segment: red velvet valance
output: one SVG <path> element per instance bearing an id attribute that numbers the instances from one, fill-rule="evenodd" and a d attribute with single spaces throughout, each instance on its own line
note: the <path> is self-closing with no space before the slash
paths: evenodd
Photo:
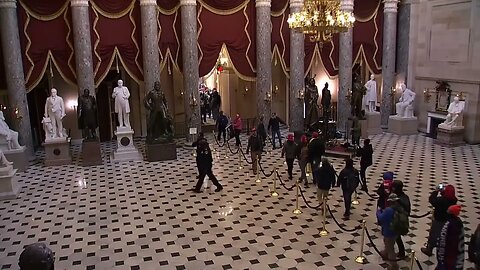
<path id="1" fill-rule="evenodd" d="M 246 80 L 253 80 L 255 76 L 256 50 L 255 41 L 256 43 L 255 14 L 255 1 L 253 0 L 242 9 L 232 14 L 224 16 L 214 13 L 200 5 L 198 7 L 199 18 L 198 33 L 199 53 L 200 63 L 199 70 L 200 76 L 205 76 L 214 68 L 223 44 L 225 44 L 235 70 L 240 77 Z"/>
<path id="2" fill-rule="evenodd" d="M 132 5 L 135 0 L 90 0 L 93 5 L 101 11 L 111 14 L 119 14 L 125 12 Z M 135 1 L 138 2 L 140 1 Z"/>
<path id="3" fill-rule="evenodd" d="M 315 61 L 321 61 L 326 71 L 329 76 L 333 77 L 338 75 L 339 47 L 339 34 L 334 34 L 332 40 L 332 41 L 321 44 L 317 42 L 313 42 L 309 41 L 308 36 L 305 40 L 305 60 L 304 65 L 306 73 L 310 72 L 312 68 L 317 62 Z M 320 58 L 319 60 L 317 54 L 319 54 Z"/>
<path id="4" fill-rule="evenodd" d="M 289 3 L 289 0 L 275 0 L 271 2 L 271 12 L 273 13 L 277 13 L 282 11 L 286 8 Z M 284 14 L 288 17 L 289 12 L 286 12 L 286 14 Z"/>
<path id="5" fill-rule="evenodd" d="M 210 8 L 217 9 L 223 11 L 235 9 L 249 1 L 250 0 L 199 0 L 199 1 L 202 5 Z"/>
<path id="6" fill-rule="evenodd" d="M 32 0 L 20 0 L 20 4 L 28 11 L 30 15 L 37 17 L 42 16 L 50 17 L 61 12 L 71 2 L 68 0 L 50 0 L 46 1 Z"/>
<path id="7" fill-rule="evenodd" d="M 357 21 L 366 21 L 370 20 L 373 15 L 377 12 L 377 9 L 381 2 L 381 0 L 367 0 L 369 1 L 361 0 L 354 0 L 354 14 Z"/>
<path id="8" fill-rule="evenodd" d="M 282 13 L 276 8 L 274 13 L 274 6 L 272 1 L 272 14 L 271 18 L 272 24 L 272 51 L 275 55 L 277 52 L 280 57 L 278 59 L 281 63 L 284 71 L 287 77 L 290 64 L 290 30 L 287 21 L 289 12 L 288 8 Z M 273 2 L 277 3 L 286 2 L 283 4 L 288 4 L 288 1 L 278 0 Z"/>
<path id="9" fill-rule="evenodd" d="M 69 8 L 64 8 L 60 14 L 53 14 L 58 12 L 58 5 L 53 8 L 48 9 L 45 4 L 44 11 L 50 10 L 55 13 L 49 14 L 44 13 L 40 19 L 36 14 L 31 14 L 30 9 L 26 9 L 22 2 L 18 7 L 20 39 L 23 55 L 23 64 L 26 82 L 27 91 L 32 90 L 42 78 L 46 71 L 53 72 L 54 64 L 64 80 L 72 84 L 76 83 L 73 42 L 73 36 L 71 24 L 71 13 Z M 58 4 L 58 1 L 53 1 L 52 4 Z"/>
<path id="10" fill-rule="evenodd" d="M 162 63 L 163 64 L 168 60 L 168 56 L 172 58 L 170 59 L 177 68 L 181 68 L 181 20 L 180 11 L 178 10 L 170 14 L 162 14 L 162 12 L 159 12 L 159 47 Z"/>
<path id="11" fill-rule="evenodd" d="M 159 7 L 160 8 L 164 10 L 171 10 L 178 6 L 180 2 L 179 0 L 157 0 L 157 4 Z"/>

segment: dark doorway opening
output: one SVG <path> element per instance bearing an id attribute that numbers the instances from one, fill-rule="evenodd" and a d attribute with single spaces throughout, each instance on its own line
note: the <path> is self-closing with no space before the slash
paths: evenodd
<path id="1" fill-rule="evenodd" d="M 46 100 L 49 95 L 49 85 L 47 76 L 44 76 L 38 85 L 27 94 L 27 99 L 29 111 L 33 141 L 35 149 L 40 147 L 45 137 L 45 133 L 43 129 L 42 121 L 44 114 L 44 105 Z"/>
<path id="2" fill-rule="evenodd" d="M 100 84 L 97 90 L 96 97 L 97 97 L 98 115 L 99 131 L 100 141 L 103 142 L 112 140 L 114 136 L 113 130 L 117 125 L 117 119 L 115 115 L 114 108 L 114 101 L 111 97 L 114 88 L 117 84 L 117 80 L 121 79 L 121 74 L 115 70 L 111 70 L 103 80 Z"/>

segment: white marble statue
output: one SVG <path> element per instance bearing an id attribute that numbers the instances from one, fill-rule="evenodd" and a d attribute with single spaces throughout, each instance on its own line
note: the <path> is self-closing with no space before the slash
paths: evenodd
<path id="1" fill-rule="evenodd" d="M 377 96 L 377 84 L 374 78 L 374 77 L 373 73 L 370 77 L 370 80 L 366 82 L 365 86 L 367 90 L 366 89 L 366 93 L 364 97 L 364 103 L 366 108 L 366 112 L 373 112 L 376 110 Z"/>
<path id="2" fill-rule="evenodd" d="M 118 86 L 114 88 L 112 95 L 113 96 L 111 97 L 115 99 L 115 111 L 118 115 L 118 120 L 120 128 L 121 127 L 130 127 L 129 116 L 130 111 L 129 100 L 130 95 L 129 91 L 127 87 L 123 86 L 123 82 L 122 80 L 118 80 L 117 84 Z"/>
<path id="3" fill-rule="evenodd" d="M 8 150 L 21 148 L 21 147 L 18 141 L 18 132 L 15 131 L 10 129 L 8 125 L 5 121 L 4 115 L 2 111 L 0 111 L 0 135 L 4 136 L 5 141 L 6 141 L 8 146 Z"/>
<path id="4" fill-rule="evenodd" d="M 3 151 L 0 150 L 0 168 L 7 167 L 8 167 L 12 166 L 13 162 L 8 161 L 5 156 L 3 152 Z"/>
<path id="5" fill-rule="evenodd" d="M 454 97 L 454 101 L 450 103 L 449 107 L 448 108 L 448 113 L 447 117 L 445 121 L 439 125 L 439 127 L 447 129 L 458 128 L 462 128 L 463 126 L 463 121 L 464 101 L 460 101 L 459 97 Z"/>
<path id="6" fill-rule="evenodd" d="M 51 96 L 47 98 L 45 105 L 45 113 L 44 118 L 42 122 L 44 122 L 46 117 L 50 119 L 52 138 L 59 138 L 66 137 L 63 126 L 62 120 L 65 116 L 65 107 L 64 103 L 63 98 L 57 95 L 57 91 L 54 87 L 51 90 Z"/>
<path id="7" fill-rule="evenodd" d="M 407 88 L 405 84 L 402 83 L 401 86 L 402 94 L 400 98 L 398 103 L 396 103 L 396 115 L 397 117 L 406 118 L 410 118 L 414 117 L 413 110 L 413 105 L 415 98 L 416 94 L 411 90 Z"/>

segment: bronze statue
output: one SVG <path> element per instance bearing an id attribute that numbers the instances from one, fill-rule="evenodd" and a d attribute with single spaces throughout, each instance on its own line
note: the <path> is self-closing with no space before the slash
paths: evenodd
<path id="1" fill-rule="evenodd" d="M 77 112 L 78 120 L 78 126 L 82 131 L 82 137 L 86 140 L 97 140 L 96 128 L 98 127 L 97 116 L 97 106 L 96 101 L 94 96 L 91 96 L 88 89 L 85 89 L 83 95 L 79 96 L 78 101 L 78 108 Z"/>
<path id="2" fill-rule="evenodd" d="M 358 75 L 354 75 L 352 85 L 352 89 L 351 108 L 351 112 L 352 116 L 356 116 L 362 119 L 362 109 L 363 96 L 365 95 L 367 90 L 365 86 L 361 82 Z"/>
<path id="3" fill-rule="evenodd" d="M 167 103 L 165 96 L 163 92 L 160 88 L 160 82 L 156 81 L 154 84 L 154 89 L 148 93 L 145 97 L 144 102 L 145 107 L 149 110 L 149 119 L 147 125 L 147 143 L 161 143 L 172 142 L 174 133 L 173 125 L 173 121 L 171 117 L 168 112 L 168 108 Z"/>
<path id="4" fill-rule="evenodd" d="M 306 90 L 305 97 L 306 107 L 307 111 L 305 124 L 306 126 L 310 126 L 317 123 L 318 122 L 319 114 L 318 97 L 319 99 L 318 89 L 315 83 L 314 77 L 311 77 L 306 79 Z"/>
<path id="5" fill-rule="evenodd" d="M 322 96 L 321 101 L 323 112 L 323 117 L 325 121 L 328 121 L 330 119 L 331 107 L 331 93 L 329 89 L 328 88 L 328 83 L 326 82 L 324 87 L 322 91 Z"/>

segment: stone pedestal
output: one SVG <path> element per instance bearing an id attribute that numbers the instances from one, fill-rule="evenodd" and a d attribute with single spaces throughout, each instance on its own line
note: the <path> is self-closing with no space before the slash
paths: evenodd
<path id="1" fill-rule="evenodd" d="M 26 148 L 27 147 L 23 146 L 21 148 L 17 149 L 8 150 L 4 150 L 3 152 L 8 161 L 14 162 L 13 163 L 13 167 L 19 171 L 20 172 L 21 172 L 25 171 L 28 167 L 28 161 Z"/>
<path id="2" fill-rule="evenodd" d="M 447 129 L 440 127 L 439 127 L 437 131 L 437 138 L 435 141 L 435 143 L 451 146 L 455 146 L 464 144 L 464 129 L 463 127 L 457 128 Z"/>
<path id="3" fill-rule="evenodd" d="M 138 150 L 135 147 L 133 143 L 133 137 L 134 131 L 129 127 L 117 127 L 115 134 L 117 138 L 117 148 L 113 154 L 113 160 L 118 162 L 119 161 L 138 161 L 143 160 L 142 156 Z"/>
<path id="4" fill-rule="evenodd" d="M 176 145 L 173 141 L 173 143 L 155 144 L 146 144 L 146 150 L 147 160 L 150 161 L 155 161 L 176 160 L 177 158 Z"/>
<path id="5" fill-rule="evenodd" d="M 57 166 L 71 164 L 72 160 L 70 148 L 70 138 L 55 138 L 46 140 L 43 144 L 45 151 L 46 156 L 44 162 L 45 166 Z"/>
<path id="6" fill-rule="evenodd" d="M 86 166 L 99 165 L 103 164 L 101 151 L 101 147 L 100 142 L 96 141 L 83 141 L 82 144 L 82 162 L 83 166 Z"/>
<path id="7" fill-rule="evenodd" d="M 20 188 L 18 184 L 15 175 L 18 169 L 14 169 L 12 165 L 10 165 L 5 167 L 0 168 L 0 200 L 4 200 L 13 199 L 17 198 Z"/>
<path id="8" fill-rule="evenodd" d="M 418 121 L 417 117 L 406 118 L 394 116 L 390 116 L 389 118 L 388 125 L 388 132 L 399 135 L 413 135 L 418 133 Z"/>
<path id="9" fill-rule="evenodd" d="M 381 117 L 380 113 L 376 112 L 367 112 L 366 115 L 366 127 L 367 137 L 373 135 L 381 134 L 382 133 L 381 124 Z"/>

